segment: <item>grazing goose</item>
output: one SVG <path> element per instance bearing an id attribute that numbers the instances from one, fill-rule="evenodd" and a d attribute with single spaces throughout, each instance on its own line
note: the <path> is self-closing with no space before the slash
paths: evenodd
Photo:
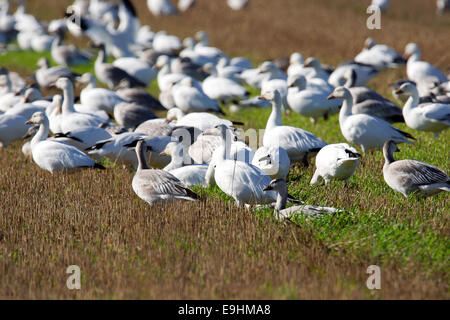
<path id="1" fill-rule="evenodd" d="M 331 144 L 324 147 L 320 150 L 316 157 L 316 169 L 310 183 L 312 185 L 317 184 L 321 177 L 327 185 L 332 179 L 349 181 L 349 180 L 354 173 L 359 162 L 359 158 L 360 156 L 354 148 L 345 143 L 341 143 L 337 144 Z"/>
<path id="2" fill-rule="evenodd" d="M 395 160 L 393 154 L 394 152 L 399 151 L 395 143 L 391 140 L 384 142 L 383 151 L 385 162 L 383 169 L 383 173 L 384 179 L 390 188 L 401 193 L 406 197 L 410 193 L 417 193 L 424 196 L 430 196 L 443 191 L 450 191 L 450 179 L 446 173 L 432 165 L 416 160 Z"/>
<path id="3" fill-rule="evenodd" d="M 289 157 L 287 153 L 283 148 L 279 147 L 266 147 L 262 146 L 256 151 L 252 161 L 252 164 L 256 166 L 262 170 L 267 174 L 273 179 L 281 178 L 282 179 L 286 179 L 290 169 L 290 162 Z"/>
<path id="4" fill-rule="evenodd" d="M 433 132 L 436 139 L 442 131 L 448 129 L 450 126 L 450 104 L 428 103 L 420 104 L 419 97 L 419 93 L 415 85 L 410 83 L 405 83 L 396 90 L 396 94 L 404 94 L 410 96 L 403 108 L 403 115 L 407 126 L 416 130 Z"/>
<path id="5" fill-rule="evenodd" d="M 113 115 L 115 106 L 125 100 L 117 93 L 111 90 L 103 88 L 97 88 L 97 82 L 94 76 L 90 73 L 84 73 L 81 77 L 77 78 L 77 82 L 88 85 L 80 92 L 80 101 L 82 105 L 89 105 L 91 108 L 106 111 L 109 115 Z"/>
<path id="6" fill-rule="evenodd" d="M 186 113 L 197 112 L 216 112 L 220 114 L 224 115 L 224 113 L 220 108 L 219 104 L 214 100 L 204 93 L 201 89 L 194 86 L 193 79 L 189 77 L 183 79 L 177 84 L 172 88 L 172 93 L 176 106 L 184 112 Z"/>
<path id="7" fill-rule="evenodd" d="M 287 126 L 282 125 L 281 111 L 282 105 L 281 97 L 278 91 L 269 91 L 264 93 L 260 98 L 272 102 L 272 112 L 268 119 L 263 139 L 263 145 L 266 147 L 274 146 L 275 147 L 282 147 L 288 153 L 291 163 L 302 161 L 306 167 L 308 164 L 308 159 L 316 154 L 326 143 L 311 133 L 300 128 Z"/>
<path id="8" fill-rule="evenodd" d="M 389 67 L 397 67 L 401 64 L 405 64 L 406 62 L 402 55 L 387 45 L 377 44 L 374 39 L 370 37 L 366 39 L 364 49 L 353 59 L 357 62 L 373 66 L 377 71 L 382 71 Z"/>
<path id="9" fill-rule="evenodd" d="M 309 117 L 314 124 L 320 116 L 327 120 L 329 114 L 337 113 L 342 104 L 342 100 L 328 100 L 327 98 L 332 91 L 316 88 L 318 87 L 308 87 L 306 78 L 301 75 L 295 75 L 288 78 L 288 85 L 289 89 L 287 97 L 287 101 L 291 109 L 300 114 Z"/>
<path id="10" fill-rule="evenodd" d="M 153 15 L 158 16 L 164 16 L 175 15 L 177 14 L 176 9 L 172 3 L 168 0 L 147 0 L 147 5 L 149 10 L 151 11 Z"/>
<path id="11" fill-rule="evenodd" d="M 105 122 L 105 119 L 96 115 L 89 113 L 85 113 L 77 112 L 74 107 L 73 100 L 74 102 L 74 91 L 72 83 L 69 79 L 65 78 L 61 78 L 56 81 L 55 86 L 63 91 L 64 100 L 62 104 L 62 117 L 60 125 L 61 127 L 61 131 L 66 133 L 81 127 L 97 127 L 101 124 Z"/>
<path id="12" fill-rule="evenodd" d="M 212 128 L 220 124 L 228 125 L 226 126 L 231 127 L 235 124 L 227 119 L 222 119 L 212 114 L 205 112 L 196 112 L 185 114 L 182 109 L 176 108 L 171 108 L 167 113 L 166 117 L 167 121 L 176 121 L 176 126 L 183 126 L 194 127 L 202 131 Z"/>
<path id="13" fill-rule="evenodd" d="M 223 78 L 218 76 L 217 71 L 214 65 L 208 62 L 203 68 L 206 73 L 212 74 L 204 80 L 202 84 L 202 88 L 205 94 L 209 97 L 214 100 L 219 101 L 225 104 L 229 102 L 243 99 L 248 97 L 249 93 L 244 87 L 233 81 L 227 78 Z"/>
<path id="14" fill-rule="evenodd" d="M 355 72 L 355 78 L 353 82 L 353 86 L 365 86 L 368 81 L 373 77 L 378 74 L 378 71 L 372 66 L 357 62 L 353 61 L 349 61 L 343 63 L 336 68 L 329 76 L 328 82 L 335 87 L 344 86 L 347 81 L 346 79 L 346 75 L 353 71 Z"/>
<path id="15" fill-rule="evenodd" d="M 85 64 L 90 61 L 91 55 L 85 52 L 80 51 L 73 45 L 63 45 L 62 40 L 62 36 L 59 32 L 57 36 L 53 41 L 51 47 L 51 55 L 54 61 L 60 65 L 65 66 L 65 67 L 74 65 Z"/>
<path id="16" fill-rule="evenodd" d="M 339 212 L 340 210 L 330 207 L 323 207 L 308 205 L 304 205 L 294 206 L 286 208 L 288 197 L 288 191 L 286 181 L 283 179 L 273 179 L 263 190 L 267 192 L 277 192 L 277 200 L 275 206 L 275 212 L 276 218 L 280 220 L 289 219 L 296 215 L 304 215 L 308 217 L 316 217 Z"/>
<path id="17" fill-rule="evenodd" d="M 25 124 L 39 124 L 40 126 L 39 130 L 33 138 L 31 142 L 31 147 L 33 160 L 39 167 L 52 173 L 57 171 L 68 170 L 69 172 L 84 168 L 93 168 L 104 169 L 104 167 L 100 165 L 73 146 L 60 142 L 53 141 L 47 139 L 49 131 L 49 121 L 44 112 L 36 112 Z"/>
<path id="18" fill-rule="evenodd" d="M 164 169 L 172 174 L 181 181 L 187 186 L 198 186 L 198 185 L 206 187 L 207 186 L 205 177 L 208 169 L 208 165 L 191 165 L 183 166 L 184 160 L 184 152 L 182 144 L 178 142 L 170 142 L 166 147 L 161 154 L 162 155 L 171 156 L 171 161 Z"/>
<path id="19" fill-rule="evenodd" d="M 346 140 L 353 144 L 361 146 L 364 153 L 365 153 L 372 149 L 382 149 L 384 142 L 391 139 L 398 143 L 413 143 L 406 139 L 410 138 L 414 139 L 411 135 L 396 128 L 384 120 L 376 117 L 365 114 L 352 114 L 353 100 L 351 92 L 346 87 L 337 87 L 334 91 L 328 98 L 330 99 L 339 98 L 343 98 L 344 100 L 342 107 L 340 111 L 339 120 L 341 131 Z"/>
<path id="20" fill-rule="evenodd" d="M 436 67 L 427 62 L 421 60 L 422 53 L 418 45 L 414 43 L 410 43 L 406 45 L 404 55 L 405 59 L 407 59 L 407 73 L 408 79 L 416 83 L 420 93 L 423 95 L 427 93 L 427 82 L 430 78 L 436 80 L 440 83 L 447 82 L 448 80 L 444 73 Z"/>
<path id="21" fill-rule="evenodd" d="M 35 74 L 36 80 L 41 87 L 45 88 L 49 87 L 56 81 L 60 78 L 64 77 L 73 80 L 75 79 L 77 75 L 71 71 L 63 67 L 59 66 L 54 67 L 50 67 L 49 61 L 45 58 L 40 58 L 36 65 L 41 68 L 37 70 Z"/>
<path id="22" fill-rule="evenodd" d="M 158 118 L 153 111 L 145 106 L 140 105 L 135 103 L 121 102 L 114 107 L 114 118 L 119 125 L 125 128 L 130 129 L 128 128 L 134 129 L 142 123 L 149 120 Z"/>
<path id="23" fill-rule="evenodd" d="M 213 159 L 209 165 L 208 171 L 206 177 L 207 182 L 211 182 L 211 176 L 213 176 L 216 183 L 224 193 L 234 198 L 238 207 L 247 204 L 262 204 L 273 203 L 276 199 L 276 194 L 273 192 L 264 192 L 262 189 L 270 183 L 271 178 L 260 169 L 252 164 L 241 161 L 227 159 L 227 143 L 229 146 L 232 140 L 228 128 L 224 125 L 220 125 L 216 128 L 220 131 L 221 147 L 214 152 Z"/>
<path id="24" fill-rule="evenodd" d="M 196 194 L 169 172 L 162 170 L 149 169 L 145 156 L 147 147 L 145 141 L 141 140 L 136 144 L 136 152 L 138 160 L 138 167 L 132 181 L 132 187 L 135 193 L 142 199 L 151 205 L 158 201 L 177 200 L 185 200 L 194 201 L 199 199 L 198 195 Z"/>
<path id="25" fill-rule="evenodd" d="M 94 65 L 95 73 L 97 77 L 100 81 L 104 83 L 111 89 L 116 88 L 122 79 L 128 80 L 129 85 L 132 87 L 146 87 L 146 85 L 129 74 L 126 71 L 106 62 L 106 58 L 105 47 L 103 43 L 98 47 L 100 47 L 99 53 Z"/>

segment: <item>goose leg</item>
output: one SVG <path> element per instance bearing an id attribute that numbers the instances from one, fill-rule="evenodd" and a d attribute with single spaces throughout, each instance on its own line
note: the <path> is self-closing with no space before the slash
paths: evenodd
<path id="1" fill-rule="evenodd" d="M 305 153 L 304 157 L 302 158 L 302 162 L 305 168 L 309 167 L 308 154 L 309 153 Z"/>

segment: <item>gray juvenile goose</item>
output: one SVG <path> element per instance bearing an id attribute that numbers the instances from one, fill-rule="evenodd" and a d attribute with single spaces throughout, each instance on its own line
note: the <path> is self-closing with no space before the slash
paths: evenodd
<path id="1" fill-rule="evenodd" d="M 421 195 L 426 196 L 430 196 L 438 193 L 442 191 L 450 191 L 450 179 L 446 173 L 434 166 L 420 161 L 407 159 L 395 161 L 393 153 L 399 151 L 395 142 L 390 140 L 385 142 L 383 148 L 383 152 L 385 159 L 385 163 L 383 169 L 383 175 L 386 182 L 392 189 L 401 193 L 406 197 L 409 193 L 416 192 Z"/>

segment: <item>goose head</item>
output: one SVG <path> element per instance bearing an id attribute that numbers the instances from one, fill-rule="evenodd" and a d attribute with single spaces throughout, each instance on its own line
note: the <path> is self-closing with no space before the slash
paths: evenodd
<path id="1" fill-rule="evenodd" d="M 366 39 L 364 43 L 364 48 L 366 49 L 370 49 L 376 45 L 376 41 L 372 38 L 370 37 Z"/>
<path id="2" fill-rule="evenodd" d="M 305 77 L 302 75 L 294 75 L 289 77 L 287 83 L 289 88 L 297 87 L 298 88 L 301 90 L 305 89 L 306 87 L 307 82 Z"/>
<path id="3" fill-rule="evenodd" d="M 260 74 L 263 73 L 272 73 L 277 71 L 278 69 L 278 68 L 274 62 L 270 61 L 265 61 L 260 65 L 258 69 Z"/>
<path id="4" fill-rule="evenodd" d="M 262 190 L 265 191 L 272 191 L 270 190 L 276 191 L 280 193 L 284 193 L 287 194 L 287 185 L 285 180 L 283 179 L 274 179 Z"/>
<path id="5" fill-rule="evenodd" d="M 34 88 L 28 88 L 25 92 L 23 102 L 26 103 L 32 102 L 38 100 L 42 98 L 42 94 L 41 93 L 38 89 Z"/>
<path id="6" fill-rule="evenodd" d="M 164 150 L 161 152 L 160 153 L 161 156 L 167 156 L 178 159 L 183 159 L 183 148 L 181 143 L 179 142 L 169 142 L 166 146 Z"/>
<path id="7" fill-rule="evenodd" d="M 400 94 L 404 95 L 411 96 L 415 94 L 418 94 L 418 91 L 416 85 L 410 82 L 407 82 L 403 84 L 398 88 L 395 91 L 396 94 Z"/>
<path id="8" fill-rule="evenodd" d="M 172 108 L 168 110 L 166 117 L 166 122 L 170 122 L 176 120 L 180 120 L 185 114 L 181 109 L 177 108 Z"/>
<path id="9" fill-rule="evenodd" d="M 36 65 L 41 68 L 49 68 L 50 66 L 49 60 L 46 58 L 44 57 L 39 59 Z"/>
<path id="10" fill-rule="evenodd" d="M 416 43 L 408 43 L 405 47 L 403 57 L 406 61 L 407 60 L 411 57 L 416 55 L 417 59 L 420 59 L 421 55 L 421 51 L 419 47 Z"/>
<path id="11" fill-rule="evenodd" d="M 310 67 L 314 69 L 321 68 L 321 64 L 320 63 L 317 59 L 313 57 L 310 57 L 305 60 L 304 67 Z"/>
<path id="12" fill-rule="evenodd" d="M 84 84 L 86 84 L 90 82 L 95 79 L 93 75 L 92 74 L 88 72 L 89 73 L 85 73 L 81 76 L 76 78 L 77 82 Z"/>
<path id="13" fill-rule="evenodd" d="M 64 90 L 71 88 L 73 86 L 71 80 L 67 78 L 63 77 L 61 78 L 59 78 L 54 84 L 55 87 L 59 89 Z"/>
<path id="14" fill-rule="evenodd" d="M 33 124 L 38 125 L 45 122 L 46 117 L 44 113 L 45 112 L 38 111 L 40 112 L 35 112 L 29 120 L 24 123 L 26 124 Z"/>
<path id="15" fill-rule="evenodd" d="M 326 98 L 329 100 L 339 98 L 346 98 L 350 96 L 351 96 L 351 94 L 349 90 L 346 88 L 341 86 L 336 88 L 335 89 L 332 94 L 331 94 Z"/>
<path id="16" fill-rule="evenodd" d="M 201 30 L 202 31 L 198 31 L 195 35 L 195 39 L 201 43 L 205 46 L 208 46 L 209 44 L 209 37 L 207 33 L 205 31 Z"/>
<path id="17" fill-rule="evenodd" d="M 290 63 L 291 65 L 296 64 L 303 64 L 304 62 L 304 56 L 297 52 L 295 52 L 291 54 L 290 59 Z"/>
<path id="18" fill-rule="evenodd" d="M 385 142 L 383 146 L 383 153 L 385 160 L 387 163 L 391 163 L 395 161 L 394 156 L 393 157 L 394 152 L 398 152 L 400 151 L 395 142 L 391 140 L 389 140 Z"/>
<path id="19" fill-rule="evenodd" d="M 158 70 L 162 69 L 165 66 L 169 64 L 170 60 L 168 56 L 166 55 L 162 55 L 158 57 L 154 66 L 155 69 Z"/>
<path id="20" fill-rule="evenodd" d="M 195 46 L 195 41 L 192 37 L 188 37 L 184 39 L 182 43 L 184 48 L 191 49 L 193 49 Z"/>
<path id="21" fill-rule="evenodd" d="M 281 102 L 281 96 L 278 90 L 268 90 L 258 97 L 259 99 L 273 102 L 277 102 L 277 101 Z"/>

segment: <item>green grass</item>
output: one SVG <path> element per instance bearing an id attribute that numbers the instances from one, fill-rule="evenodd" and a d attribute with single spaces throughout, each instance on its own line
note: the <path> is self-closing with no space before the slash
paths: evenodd
<path id="1" fill-rule="evenodd" d="M 413 196 L 406 198 L 390 189 L 384 182 L 381 169 L 384 161 L 380 151 L 364 155 L 358 169 L 348 185 L 343 182 L 333 182 L 327 186 L 309 186 L 314 168 L 313 164 L 308 168 L 297 166 L 293 167 L 288 180 L 290 193 L 307 204 L 331 206 L 344 209 L 342 213 L 317 219 L 305 220 L 302 216 L 294 219 L 299 227 L 308 229 L 329 248 L 331 253 L 356 256 L 367 255 L 373 258 L 374 264 L 399 264 L 403 270 L 419 267 L 428 275 L 438 273 L 448 275 L 449 267 L 448 261 L 450 245 L 448 235 L 448 194 L 442 193 L 431 198 L 424 199 Z M 438 139 L 434 139 L 432 134 L 414 131 L 401 124 L 395 124 L 398 128 L 413 134 L 417 140 L 414 145 L 400 145 L 400 151 L 396 155 L 397 159 L 415 159 L 436 165 L 445 171 L 449 172 L 449 131 L 443 133 Z M 300 127 L 313 133 L 328 143 L 346 142 L 339 129 L 338 115 L 332 115 L 328 121 L 321 120 L 314 125 L 306 118 L 292 112 L 287 116 L 283 115 L 283 124 Z M 49 53 L 38 54 L 18 51 L 0 55 L 0 65 L 27 75 L 36 70 L 36 61 L 43 55 L 51 60 Z M 264 128 L 271 109 L 261 109 L 251 108 L 228 114 L 228 118 L 245 122 L 245 128 Z M 386 71 L 371 87 L 391 99 L 393 99 L 386 84 L 405 70 Z M 212 197 L 226 201 L 233 201 L 230 197 L 223 194 L 217 186 L 209 189 L 193 188 L 204 197 Z M 93 64 L 73 68 L 77 73 L 93 72 Z M 148 91 L 154 95 L 158 94 L 157 82 L 153 82 Z M 264 209 L 255 211 L 263 216 L 271 215 L 271 209 Z M 260 93 L 252 89 L 252 96 Z M 108 166 L 113 166 L 109 161 L 103 161 Z"/>

